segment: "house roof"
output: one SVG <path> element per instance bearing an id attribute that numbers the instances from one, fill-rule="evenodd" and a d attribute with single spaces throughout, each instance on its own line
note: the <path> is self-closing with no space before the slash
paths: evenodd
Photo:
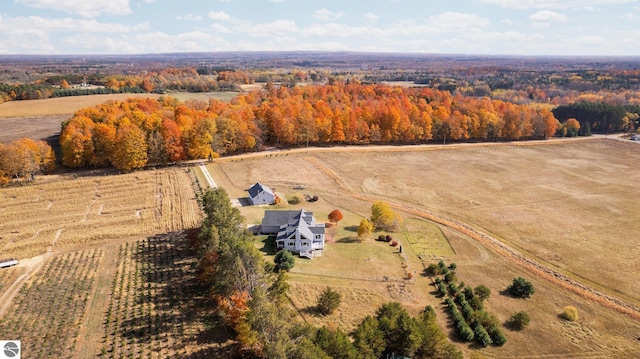
<path id="1" fill-rule="evenodd" d="M 250 187 L 248 191 L 251 198 L 255 197 L 262 192 L 265 192 L 275 196 L 275 195 L 272 190 L 268 187 L 258 182 L 259 183 L 255 183 L 252 187 Z"/>
<path id="2" fill-rule="evenodd" d="M 314 220 L 312 212 L 307 212 L 303 210 L 266 210 L 262 221 L 262 225 L 270 227 L 273 226 L 280 226 L 284 224 L 288 224 L 290 221 L 295 220 L 302 218 L 310 225 L 314 225 Z"/>
<path id="3" fill-rule="evenodd" d="M 289 212 L 297 212 L 294 217 L 285 224 L 281 225 L 275 241 L 288 238 L 297 231 L 303 236 L 308 239 L 311 240 L 315 239 L 315 234 L 324 234 L 324 224 L 316 224 L 312 214 L 303 210 L 298 211 L 286 211 Z"/>

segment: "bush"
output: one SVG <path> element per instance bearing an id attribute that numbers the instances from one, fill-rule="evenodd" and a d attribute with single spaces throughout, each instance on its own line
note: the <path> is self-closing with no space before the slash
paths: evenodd
<path id="1" fill-rule="evenodd" d="M 298 204 L 302 201 L 301 197 L 298 195 L 293 195 L 288 201 L 288 203 L 293 205 Z"/>
<path id="2" fill-rule="evenodd" d="M 387 241 L 384 239 L 386 239 L 385 235 L 381 234 L 380 234 L 377 239 L 379 241 Z"/>
<path id="3" fill-rule="evenodd" d="M 474 327 L 474 332 L 476 341 L 483 346 L 486 347 L 492 344 L 494 342 L 493 341 L 483 326 L 479 324 L 475 324 Z"/>
<path id="4" fill-rule="evenodd" d="M 528 313 L 524 311 L 520 311 L 518 312 L 513 314 L 510 318 L 508 322 L 508 326 L 516 330 L 521 330 L 525 328 L 529 325 L 530 321 L 530 317 Z"/>
<path id="5" fill-rule="evenodd" d="M 475 310 L 482 310 L 483 308 L 483 306 L 482 302 L 479 297 L 475 296 L 472 297 L 472 298 L 468 300 L 469 305 Z"/>
<path id="6" fill-rule="evenodd" d="M 334 312 L 338 308 L 341 303 L 341 294 L 335 291 L 328 286 L 321 294 L 318 298 L 317 303 L 317 308 L 318 312 L 324 315 L 328 315 Z"/>
<path id="7" fill-rule="evenodd" d="M 425 274 L 428 276 L 435 276 L 441 274 L 440 268 L 439 268 L 437 264 L 433 263 L 432 263 L 428 265 L 428 266 L 425 270 Z"/>
<path id="8" fill-rule="evenodd" d="M 442 260 L 438 262 L 438 265 L 442 273 L 443 272 L 448 268 L 447 267 L 444 261 L 442 261 Z"/>
<path id="9" fill-rule="evenodd" d="M 459 328 L 458 327 L 458 332 L 462 339 L 467 342 L 470 342 L 474 340 L 474 333 L 472 329 L 466 323 Z"/>
<path id="10" fill-rule="evenodd" d="M 563 312 L 559 315 L 564 319 L 570 321 L 577 321 L 579 317 L 578 312 L 576 308 L 572 306 L 566 306 L 563 308 Z"/>
<path id="11" fill-rule="evenodd" d="M 295 263 L 295 258 L 292 253 L 285 249 L 280 251 L 276 255 L 274 259 L 275 265 L 275 269 L 278 271 L 288 271 L 294 267 Z"/>
<path id="12" fill-rule="evenodd" d="M 503 346 L 506 342 L 507 340 L 503 332 L 497 327 L 492 327 L 488 329 L 488 332 L 490 336 L 493 341 L 493 344 L 497 346 Z"/>
<path id="13" fill-rule="evenodd" d="M 490 295 L 491 294 L 491 290 L 487 287 L 484 285 L 478 285 L 474 290 L 475 295 L 479 297 L 479 299 L 483 301 L 487 299 Z"/>
<path id="14" fill-rule="evenodd" d="M 512 284 L 506 290 L 513 296 L 517 298 L 528 298 L 536 292 L 532 284 L 532 283 L 521 277 L 519 277 L 514 279 Z"/>
<path id="15" fill-rule="evenodd" d="M 454 283 L 457 281 L 457 277 L 455 272 L 453 271 L 449 271 L 451 272 L 447 272 L 444 277 L 444 281 L 448 283 Z"/>

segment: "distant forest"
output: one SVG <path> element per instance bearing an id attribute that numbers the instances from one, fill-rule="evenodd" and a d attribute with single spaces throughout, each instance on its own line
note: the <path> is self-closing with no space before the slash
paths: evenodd
<path id="1" fill-rule="evenodd" d="M 637 132 L 640 127 L 640 60 L 632 58 L 489 57 L 434 55 L 294 52 L 276 53 L 250 53 L 174 54 L 127 56 L 27 56 L 0 56 L 0 102 L 109 93 L 158 93 L 168 95 L 158 100 L 133 100 L 107 103 L 96 108 L 81 110 L 63 124 L 61 137 L 62 163 L 70 167 L 114 167 L 125 170 L 151 165 L 260 150 L 268 146 L 289 147 L 314 145 L 447 143 L 453 141 L 491 141 L 547 138 L 553 136 L 587 136 L 593 133 Z M 49 165 L 30 142 L 17 142 L 3 148 L 8 153 L 13 148 L 32 148 L 28 166 L 9 165 L 9 160 L 0 161 L 0 178 L 30 177 Z M 171 92 L 236 91 L 240 93 L 230 104 L 214 100 L 178 102 L 170 97 Z M 254 85 L 244 92 L 243 85 Z"/>

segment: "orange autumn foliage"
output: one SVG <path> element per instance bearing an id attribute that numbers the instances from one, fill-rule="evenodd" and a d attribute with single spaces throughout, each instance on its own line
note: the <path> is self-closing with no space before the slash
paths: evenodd
<path id="1" fill-rule="evenodd" d="M 109 102 L 92 109 L 84 109 L 77 112 L 74 117 L 63 124 L 61 143 L 64 164 L 71 167 L 102 166 L 112 165 L 120 169 L 132 169 L 145 166 L 147 162 L 164 163 L 258 150 L 268 145 L 289 146 L 328 144 L 359 144 L 382 143 L 409 144 L 450 141 L 544 138 L 554 135 L 559 124 L 550 111 L 487 98 L 467 97 L 429 88 L 405 88 L 366 84 L 333 82 L 328 85 L 313 85 L 289 88 L 269 86 L 263 90 L 241 94 L 228 103 L 212 99 L 208 102 L 191 100 L 183 103 L 167 97 L 157 99 L 133 99 Z M 122 126 L 133 126 L 142 132 L 134 142 L 138 150 L 146 148 L 146 156 L 139 153 L 134 160 L 122 160 L 119 156 L 132 156 L 131 151 L 126 150 L 109 152 L 113 131 L 106 131 L 105 126 L 115 128 L 117 133 Z M 114 149 L 120 145 L 115 141 Z"/>

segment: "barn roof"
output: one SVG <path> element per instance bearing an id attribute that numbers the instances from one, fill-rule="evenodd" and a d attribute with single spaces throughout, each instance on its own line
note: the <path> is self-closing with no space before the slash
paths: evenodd
<path id="1" fill-rule="evenodd" d="M 252 187 L 250 187 L 248 191 L 251 198 L 255 197 L 262 192 L 265 192 L 275 196 L 275 195 L 272 190 L 268 187 L 258 182 L 259 183 L 255 183 Z"/>

